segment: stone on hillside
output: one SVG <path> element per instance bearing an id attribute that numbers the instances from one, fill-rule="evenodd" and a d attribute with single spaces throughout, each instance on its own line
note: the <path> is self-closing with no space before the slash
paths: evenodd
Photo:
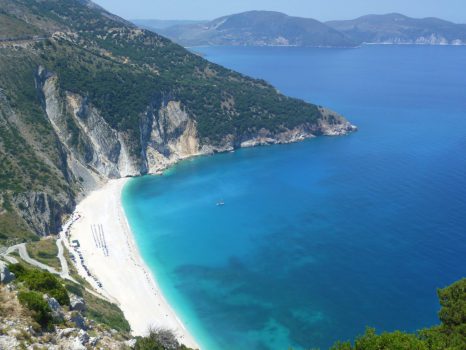
<path id="1" fill-rule="evenodd" d="M 9 271 L 8 267 L 6 263 L 2 261 L 0 261 L 0 283 L 5 284 L 6 284 L 12 281 L 15 277 L 15 275 Z"/>
<path id="2" fill-rule="evenodd" d="M 71 295 L 70 298 L 70 305 L 72 310 L 79 311 L 85 311 L 86 309 L 86 307 L 84 299 L 75 295 Z"/>
<path id="3" fill-rule="evenodd" d="M 47 297 L 49 296 L 45 295 L 44 298 L 47 302 L 52 312 L 51 313 L 54 320 L 61 322 L 64 320 L 64 314 L 60 305 L 56 299 L 52 297 Z"/>
<path id="4" fill-rule="evenodd" d="M 57 331 L 57 335 L 61 338 L 67 338 L 78 329 L 72 328 L 64 328 L 66 329 L 61 329 Z"/>
<path id="5" fill-rule="evenodd" d="M 76 327 L 82 330 L 86 330 L 88 329 L 85 318 L 79 313 L 77 312 L 72 312 L 68 317 L 67 315 L 67 320 L 75 324 Z"/>
<path id="6" fill-rule="evenodd" d="M 76 337 L 72 344 L 71 343 L 70 350 L 87 350 L 86 346 L 83 345 L 80 340 L 79 337 Z"/>
<path id="7" fill-rule="evenodd" d="M 84 330 L 80 330 L 79 333 L 78 338 L 82 345 L 85 345 L 89 343 L 90 338 L 88 334 Z"/>
<path id="8" fill-rule="evenodd" d="M 101 337 L 99 336 L 95 337 L 91 337 L 89 340 L 89 345 L 94 348 L 95 347 L 96 347 L 98 343 L 101 339 Z"/>

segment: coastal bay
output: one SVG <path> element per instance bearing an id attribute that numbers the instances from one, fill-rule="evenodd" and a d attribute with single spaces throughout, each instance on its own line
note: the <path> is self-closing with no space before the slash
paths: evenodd
<path id="1" fill-rule="evenodd" d="M 462 277 L 464 270 L 464 252 L 460 242 L 464 239 L 465 211 L 464 102 L 462 87 L 466 79 L 460 68 L 464 61 L 464 47 L 369 46 L 356 50 L 280 48 L 201 48 L 208 59 L 250 75 L 266 78 L 287 94 L 312 100 L 340 111 L 359 127 L 359 132 L 343 137 L 314 139 L 290 145 L 263 147 L 183 161 L 160 176 L 131 179 L 125 190 L 124 207 L 142 256 L 156 277 L 169 302 L 204 349 L 239 349 L 328 348 L 334 341 L 353 338 L 372 325 L 380 331 L 402 330 L 413 331 L 436 324 L 439 305 L 434 291 Z M 217 207 L 219 200 L 226 205 Z"/>

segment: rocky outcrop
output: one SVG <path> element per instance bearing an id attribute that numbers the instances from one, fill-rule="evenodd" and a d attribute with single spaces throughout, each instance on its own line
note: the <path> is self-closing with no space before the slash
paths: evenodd
<path id="1" fill-rule="evenodd" d="M 2 261 L 0 261 L 0 284 L 6 284 L 12 281 L 15 277 L 15 275 L 9 271 L 8 267 L 6 263 Z"/>
<path id="2" fill-rule="evenodd" d="M 51 310 L 51 314 L 53 318 L 56 322 L 63 322 L 64 318 L 64 313 L 61 307 L 61 306 L 55 298 L 44 295 L 44 299 L 48 304 Z"/>
<path id="3" fill-rule="evenodd" d="M 352 132 L 357 131 L 357 127 L 348 122 L 344 117 L 337 113 L 327 108 L 319 107 L 319 110 L 322 116 L 318 124 L 317 130 L 317 135 L 332 136 L 341 136 L 346 135 Z"/>
<path id="4" fill-rule="evenodd" d="M 84 299 L 75 295 L 70 295 L 70 304 L 71 310 L 82 312 L 86 310 L 86 307 Z"/>
<path id="5" fill-rule="evenodd" d="M 153 122 L 151 128 L 150 136 L 147 143 L 146 154 L 149 173 L 155 173 L 183 159 L 201 154 L 201 148 L 197 133 L 196 122 L 182 109 L 180 101 L 169 101 L 162 105 L 157 114 L 152 118 Z"/>

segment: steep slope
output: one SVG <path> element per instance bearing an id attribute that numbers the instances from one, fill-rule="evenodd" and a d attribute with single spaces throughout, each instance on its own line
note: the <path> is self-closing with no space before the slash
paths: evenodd
<path id="1" fill-rule="evenodd" d="M 70 213 L 80 196 L 109 179 L 157 172 L 182 158 L 259 144 L 291 142 L 318 135 L 344 134 L 353 130 L 352 126 L 342 117 L 311 104 L 283 96 L 264 81 L 252 79 L 210 63 L 151 31 L 142 30 L 85 0 L 0 0 L 3 18 L 8 18 L 8 38 L 0 43 L 0 240 L 25 239 L 32 231 L 40 235 L 58 232 L 63 214 Z"/>
<path id="2" fill-rule="evenodd" d="M 160 33 L 185 46 L 215 45 L 262 46 L 303 46 L 326 47 L 352 47 L 356 44 L 344 35 L 316 20 L 289 16 L 279 12 L 259 11 L 252 11 L 223 17 L 207 23 L 175 26 L 165 29 L 159 29 Z"/>
<path id="3" fill-rule="evenodd" d="M 358 18 L 354 20 L 340 21 L 332 21 L 325 23 L 329 26 L 345 34 L 358 43 L 380 43 L 403 44 L 429 44 L 433 45 L 440 44 L 466 44 L 466 25 L 458 24 L 435 18 L 414 19 L 400 14 L 377 15 L 370 15 Z"/>

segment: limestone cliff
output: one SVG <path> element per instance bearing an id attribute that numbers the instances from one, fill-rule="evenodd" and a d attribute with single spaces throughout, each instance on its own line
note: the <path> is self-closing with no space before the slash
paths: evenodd
<path id="1" fill-rule="evenodd" d="M 198 135 L 196 120 L 183 107 L 180 101 L 168 100 L 148 106 L 146 116 L 141 119 L 141 154 L 130 153 L 131 146 L 125 141 L 128 136 L 111 128 L 89 99 L 67 91 L 59 91 L 56 75 L 39 67 L 38 73 L 39 85 L 44 96 L 45 109 L 48 117 L 56 133 L 67 152 L 67 166 L 74 176 L 81 179 L 83 192 L 91 190 L 107 179 L 158 173 L 179 161 L 190 157 L 233 150 L 242 147 L 295 142 L 321 135 L 333 136 L 344 135 L 357 129 L 338 114 L 320 107 L 322 117 L 318 124 L 302 125 L 292 129 L 275 133 L 263 128 L 257 132 L 244 135 L 228 135 L 218 144 L 207 144 L 202 142 Z M 73 131 L 69 125 L 75 125 L 78 130 L 79 143 L 73 143 Z"/>

